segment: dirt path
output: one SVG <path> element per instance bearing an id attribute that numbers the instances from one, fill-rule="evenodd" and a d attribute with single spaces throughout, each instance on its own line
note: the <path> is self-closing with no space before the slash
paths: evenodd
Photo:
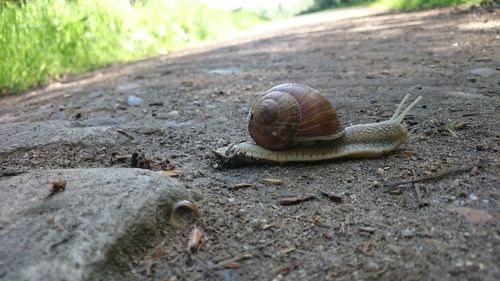
<path id="1" fill-rule="evenodd" d="M 197 256 L 186 255 L 186 246 L 190 229 L 169 232 L 164 241 L 164 253 L 148 277 L 143 259 L 130 263 L 129 279 L 148 280 L 457 280 L 500 280 L 499 172 L 500 126 L 500 11 L 447 9 L 413 13 L 370 15 L 353 18 L 336 17 L 339 12 L 322 15 L 324 20 L 310 24 L 291 23 L 255 37 L 175 54 L 161 58 L 110 68 L 26 94 L 0 100 L 0 121 L 3 126 L 50 120 L 73 120 L 83 127 L 114 127 L 124 139 L 113 144 L 45 139 L 40 138 L 0 153 L 2 177 L 34 169 L 108 167 L 130 167 L 132 153 L 143 154 L 153 169 L 172 168 L 179 172 L 178 181 L 200 199 L 201 217 L 197 224 L 204 234 L 204 242 Z M 282 82 L 295 82 L 313 86 L 334 102 L 345 125 L 386 120 L 406 93 L 423 96 L 423 100 L 406 119 L 411 139 L 393 155 L 372 160 L 350 160 L 280 166 L 263 165 L 233 169 L 217 169 L 210 149 L 249 139 L 244 123 L 251 102 L 265 90 Z M 435 180 L 389 188 L 384 184 L 457 168 L 462 170 Z M 314 194 L 318 199 L 291 206 L 282 206 L 277 202 L 284 194 Z M 342 196 L 342 203 L 333 202 L 319 195 L 322 190 Z M 140 106 L 128 106 L 125 101 L 131 94 L 142 99 Z M 283 185 L 266 185 L 262 178 L 281 178 Z M 252 184 L 236 190 L 230 187 L 242 183 Z M 152 247 L 161 242 L 151 241 Z"/>

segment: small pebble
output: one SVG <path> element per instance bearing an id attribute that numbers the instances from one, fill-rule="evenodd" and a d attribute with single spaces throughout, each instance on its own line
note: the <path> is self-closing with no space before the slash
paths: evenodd
<path id="1" fill-rule="evenodd" d="M 179 117 L 180 115 L 180 114 L 177 110 L 173 110 L 169 112 L 165 115 L 168 117 Z"/>
<path id="2" fill-rule="evenodd" d="M 65 117 L 65 112 L 63 111 L 58 111 L 53 113 L 52 113 L 50 117 L 50 118 L 55 120 L 56 119 L 65 119 L 66 115 Z"/>
<path id="3" fill-rule="evenodd" d="M 132 95 L 127 98 L 127 104 L 130 106 L 140 106 L 143 102 L 144 101 L 140 98 Z"/>
<path id="4" fill-rule="evenodd" d="M 212 69 L 208 71 L 210 74 L 223 75 L 235 74 L 239 74 L 241 72 L 241 68 L 234 66 L 236 67 L 228 67 L 224 68 Z"/>
<path id="5" fill-rule="evenodd" d="M 413 236 L 414 235 L 414 231 L 408 228 L 404 229 L 401 233 L 402 237 L 407 238 L 409 238 Z"/>
<path id="6" fill-rule="evenodd" d="M 469 196 L 469 199 L 472 201 L 478 200 L 479 199 L 478 196 L 473 193 L 472 192 Z"/>
<path id="7" fill-rule="evenodd" d="M 370 260 L 365 264 L 364 269 L 367 271 L 376 271 L 380 269 L 380 266 L 376 263 L 373 261 Z"/>
<path id="8" fill-rule="evenodd" d="M 383 176 L 385 172 L 384 169 L 379 167 L 376 172 L 378 175 Z"/>
<path id="9" fill-rule="evenodd" d="M 236 273 L 235 269 L 231 269 L 230 267 L 230 269 L 226 269 L 218 272 L 218 274 L 221 280 L 226 281 L 232 281 L 236 280 Z"/>
<path id="10" fill-rule="evenodd" d="M 477 68 L 470 71 L 470 74 L 476 75 L 482 77 L 482 78 L 486 78 L 493 75 L 497 73 L 498 72 L 494 69 L 486 67 L 482 67 L 484 68 Z"/>

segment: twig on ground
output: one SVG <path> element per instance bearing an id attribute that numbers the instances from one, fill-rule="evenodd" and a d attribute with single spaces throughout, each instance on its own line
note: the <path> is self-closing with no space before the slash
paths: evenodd
<path id="1" fill-rule="evenodd" d="M 308 194 L 302 194 L 304 195 L 299 195 L 292 197 L 288 197 L 282 198 L 279 200 L 279 204 L 283 206 L 288 206 L 302 203 L 316 198 L 315 196 Z"/>
<path id="2" fill-rule="evenodd" d="M 249 183 L 238 183 L 240 184 L 235 184 L 229 187 L 228 186 L 228 190 L 233 191 L 235 191 L 243 188 L 254 187 L 254 185 Z"/>
<path id="3" fill-rule="evenodd" d="M 130 135 L 122 129 L 117 129 L 116 132 L 125 136 L 128 138 L 130 139 L 128 140 L 133 140 L 134 138 L 134 137 Z"/>
<path id="4" fill-rule="evenodd" d="M 248 253 L 244 253 L 229 259 L 221 261 L 216 264 L 219 267 L 227 267 L 227 266 L 238 262 L 243 260 L 252 258 L 254 257 L 252 254 Z"/>
<path id="5" fill-rule="evenodd" d="M 243 253 L 230 258 L 228 258 L 217 262 L 209 261 L 208 262 L 204 260 L 199 257 L 199 262 L 200 260 L 203 264 L 203 268 L 201 268 L 205 271 L 213 270 L 217 270 L 225 268 L 235 268 L 239 267 L 238 261 L 239 262 L 243 260 L 248 259 L 255 257 L 250 253 Z"/>
<path id="6" fill-rule="evenodd" d="M 474 163 L 476 164 L 462 166 L 460 167 L 447 169 L 428 175 L 417 177 L 412 178 L 412 179 L 393 182 L 383 184 L 387 187 L 395 187 L 401 185 L 410 184 L 427 181 L 432 180 L 440 179 L 441 178 L 452 174 L 466 172 L 466 171 L 470 171 L 473 167 L 480 165 L 480 163 Z"/>

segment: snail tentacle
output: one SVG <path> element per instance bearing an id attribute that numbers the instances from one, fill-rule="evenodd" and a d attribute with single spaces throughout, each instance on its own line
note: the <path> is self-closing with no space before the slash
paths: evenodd
<path id="1" fill-rule="evenodd" d="M 398 108 L 390 120 L 394 121 L 398 123 L 401 123 L 405 117 L 409 112 L 422 98 L 422 96 L 418 96 L 410 105 L 403 110 L 402 108 L 403 108 L 405 100 L 411 96 L 408 94 L 407 94 Z M 403 111 L 400 113 L 401 109 Z"/>

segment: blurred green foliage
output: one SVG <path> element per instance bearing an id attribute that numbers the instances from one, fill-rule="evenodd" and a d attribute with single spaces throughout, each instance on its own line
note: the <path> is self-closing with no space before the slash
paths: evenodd
<path id="1" fill-rule="evenodd" d="M 307 13 L 319 11 L 327 9 L 336 8 L 346 7 L 359 5 L 363 5 L 368 4 L 374 2 L 374 0 L 314 0 L 312 5 L 302 12 L 302 14 Z"/>
<path id="2" fill-rule="evenodd" d="M 276 19 L 320 10 L 364 4 L 368 4 L 391 10 L 412 10 L 462 4 L 476 4 L 488 2 L 493 0 L 293 0 L 285 0 L 276 2 L 262 1 L 252 9 L 231 11 L 215 9 L 195 0 L 0 0 L 0 95 L 10 92 L 22 91 L 32 86 L 43 85 L 51 79 L 96 68 L 116 62 L 135 60 L 160 54 L 186 46 L 192 43 L 216 38 L 236 32 L 263 22 L 261 18 Z"/>
<path id="3" fill-rule="evenodd" d="M 211 8 L 201 3 L 192 1 L 158 0 L 137 1 L 111 0 L 38 0 L 10 1 L 0 0 L 0 95 L 10 92 L 20 91 L 32 86 L 43 85 L 52 78 L 67 74 L 81 72 L 119 61 L 129 61 L 167 52 L 200 41 L 215 38 L 242 30 L 262 22 L 256 15 L 242 11 L 231 12 Z"/>

